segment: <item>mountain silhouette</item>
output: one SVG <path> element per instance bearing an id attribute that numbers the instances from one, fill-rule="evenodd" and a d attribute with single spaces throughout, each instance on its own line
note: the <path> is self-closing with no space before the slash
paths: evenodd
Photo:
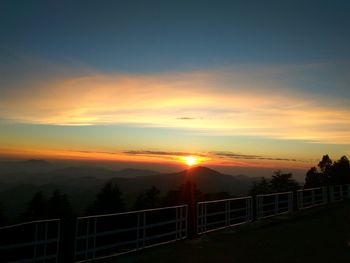
<path id="1" fill-rule="evenodd" d="M 32 159 L 33 160 L 21 161 L 0 161 L 0 175 L 4 175 L 6 174 L 22 172 L 29 173 L 40 173 L 47 172 L 54 169 L 55 168 L 51 163 L 44 160 L 40 160 Z"/>
<path id="2" fill-rule="evenodd" d="M 202 192 L 220 192 L 225 191 L 235 195 L 245 194 L 250 189 L 252 182 L 257 179 L 243 176 L 235 176 L 224 174 L 209 168 L 201 166 L 197 166 L 189 169 L 174 173 L 160 174 L 146 176 L 128 180 L 122 182 L 116 178 L 111 180 L 119 185 L 121 189 L 128 189 L 129 192 L 138 192 L 146 188 L 154 186 L 161 190 L 162 192 L 177 189 L 188 180 L 193 181 Z"/>

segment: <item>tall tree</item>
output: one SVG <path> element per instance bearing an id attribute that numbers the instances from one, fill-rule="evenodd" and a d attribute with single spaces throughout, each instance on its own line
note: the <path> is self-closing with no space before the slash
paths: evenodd
<path id="1" fill-rule="evenodd" d="M 274 192 L 279 192 L 294 191 L 300 188 L 299 184 L 292 178 L 292 173 L 283 173 L 279 170 L 277 171 L 275 171 L 270 182 L 272 188 Z"/>
<path id="2" fill-rule="evenodd" d="M 93 204 L 87 209 L 87 213 L 92 214 L 102 214 L 115 213 L 122 212 L 125 210 L 125 206 L 124 201 L 122 195 L 122 193 L 117 186 L 118 185 L 113 185 L 110 181 L 103 186 L 103 187 L 100 192 L 96 195 L 96 198 Z"/>
<path id="3" fill-rule="evenodd" d="M 326 186 L 328 181 L 328 180 L 327 176 L 323 173 L 318 171 L 316 167 L 313 167 L 309 169 L 306 175 L 305 180 L 304 188 L 310 188 Z"/>
<path id="4" fill-rule="evenodd" d="M 33 197 L 29 203 L 27 205 L 26 211 L 23 213 L 22 218 L 23 220 L 27 220 L 27 221 L 31 220 L 35 220 L 46 219 L 48 215 L 47 214 L 47 210 L 48 206 L 47 205 L 47 201 L 42 192 L 37 192 Z"/>
<path id="5" fill-rule="evenodd" d="M 346 156 L 342 156 L 338 161 L 334 162 L 331 168 L 331 172 L 330 183 L 333 184 L 349 184 L 350 182 L 350 164 L 348 159 Z"/>
<path id="6" fill-rule="evenodd" d="M 66 195 L 61 193 L 59 190 L 55 190 L 52 195 L 50 199 L 48 201 L 48 217 L 51 218 L 71 219 L 73 213 L 72 210 L 70 203 Z"/>
<path id="7" fill-rule="evenodd" d="M 333 162 L 328 155 L 325 155 L 321 158 L 323 159 L 319 162 L 318 167 L 320 168 L 321 172 L 328 176 L 329 176 L 329 175 Z"/>
<path id="8" fill-rule="evenodd" d="M 159 207 L 161 203 L 160 192 L 161 191 L 154 186 L 151 187 L 151 188 L 140 194 L 137 198 L 135 202 L 134 207 L 136 210 L 154 208 Z"/>
<path id="9" fill-rule="evenodd" d="M 254 182 L 252 187 L 250 191 L 249 190 L 249 194 L 254 196 L 260 194 L 266 194 L 274 192 L 271 186 L 270 182 L 263 177 L 264 178 L 261 178 L 259 182 Z"/>
<path id="10" fill-rule="evenodd" d="M 280 171 L 275 171 L 270 180 L 263 178 L 258 182 L 255 182 L 252 187 L 250 191 L 250 195 L 266 194 L 278 192 L 294 191 L 300 188 L 299 184 L 292 178 L 292 173 L 283 173 Z"/>

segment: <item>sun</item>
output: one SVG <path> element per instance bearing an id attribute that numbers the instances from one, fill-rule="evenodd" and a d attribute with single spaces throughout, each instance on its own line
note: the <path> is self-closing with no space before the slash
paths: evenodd
<path id="1" fill-rule="evenodd" d="M 183 158 L 183 159 L 186 163 L 188 166 L 192 166 L 198 164 L 198 160 L 199 161 L 197 157 L 193 156 L 186 156 L 184 157 Z"/>

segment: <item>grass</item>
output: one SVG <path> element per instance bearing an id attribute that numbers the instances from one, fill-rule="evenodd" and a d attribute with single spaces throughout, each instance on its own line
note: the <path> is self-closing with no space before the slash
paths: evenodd
<path id="1" fill-rule="evenodd" d="M 151 248 L 110 259 L 108 262 L 128 263 L 141 262 L 164 262 L 169 263 L 176 262 L 187 263 L 202 262 L 263 263 L 301 263 L 305 262 L 330 263 L 350 263 L 350 203 L 339 203 L 336 204 L 299 213 L 291 218 L 266 221 L 247 225 L 239 229 L 235 228 L 205 235 L 193 240 L 185 240 L 162 246 Z"/>

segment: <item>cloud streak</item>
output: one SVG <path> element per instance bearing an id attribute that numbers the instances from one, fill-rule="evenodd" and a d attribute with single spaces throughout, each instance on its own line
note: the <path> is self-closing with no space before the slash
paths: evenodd
<path id="1" fill-rule="evenodd" d="M 299 161 L 293 158 L 270 157 L 261 155 L 241 154 L 230 152 L 224 152 L 220 151 L 204 153 L 187 152 L 169 151 L 163 151 L 143 150 L 132 150 L 128 151 L 123 151 L 124 154 L 133 155 L 139 155 L 152 157 L 153 156 L 159 157 L 160 156 L 180 157 L 189 156 L 196 156 L 206 158 L 207 160 L 220 158 L 220 159 L 251 160 L 279 161 L 296 162 Z"/>
<path id="2" fill-rule="evenodd" d="M 293 158 L 285 158 L 269 157 L 258 155 L 254 155 L 240 154 L 228 152 L 213 152 L 212 154 L 218 157 L 221 157 L 231 159 L 236 159 L 255 160 L 259 160 L 276 161 L 280 161 L 297 162 L 297 160 Z"/>
<path id="3" fill-rule="evenodd" d="M 174 128 L 191 130 L 199 133 L 234 136 L 240 135 L 265 137 L 279 139 L 303 140 L 313 142 L 340 144 L 350 144 L 350 108 L 339 103 L 340 99 L 318 96 L 301 92 L 296 92 L 279 78 L 289 73 L 287 68 L 276 68 L 256 67 L 252 69 L 236 70 L 232 69 L 166 73 L 162 74 L 116 74 L 86 73 L 80 76 L 69 76 L 28 82 L 26 89 L 3 89 L 0 101 L 0 118 L 25 123 L 63 125 L 111 125 L 115 124 Z"/>

